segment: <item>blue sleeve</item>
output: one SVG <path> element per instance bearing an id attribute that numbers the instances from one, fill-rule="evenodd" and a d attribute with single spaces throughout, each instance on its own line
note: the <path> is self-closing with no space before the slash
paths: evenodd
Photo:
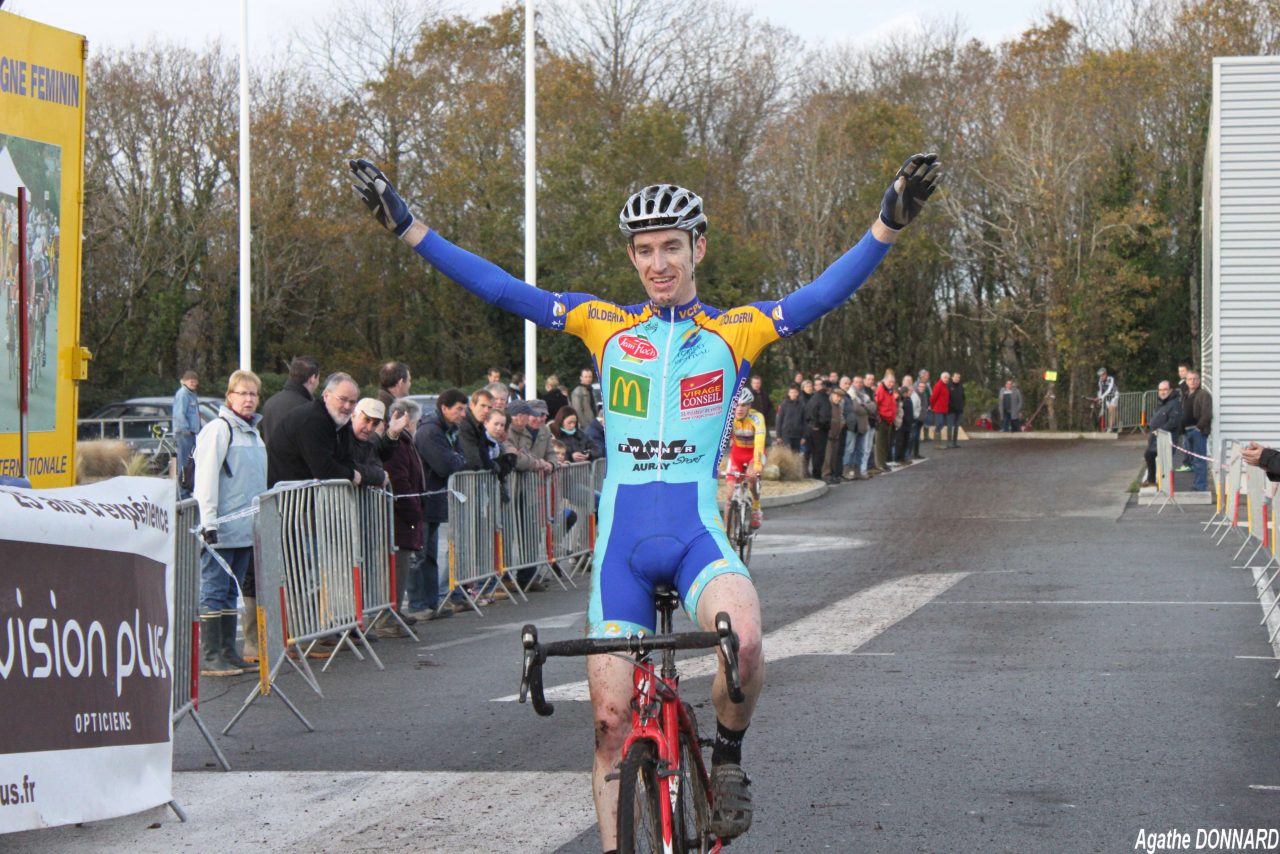
<path id="1" fill-rule="evenodd" d="M 451 243 L 430 229 L 421 242 L 414 247 L 416 252 L 445 275 L 485 301 L 545 328 L 563 329 L 564 303 L 557 304 L 556 294 L 532 286 L 514 277 L 496 265 Z"/>
<path id="2" fill-rule="evenodd" d="M 782 298 L 780 302 L 782 321 L 777 323 L 777 332 L 783 336 L 788 336 L 803 329 L 850 298 L 875 269 L 890 249 L 891 244 L 879 242 L 869 230 L 862 239 L 824 271 L 817 279 Z"/>

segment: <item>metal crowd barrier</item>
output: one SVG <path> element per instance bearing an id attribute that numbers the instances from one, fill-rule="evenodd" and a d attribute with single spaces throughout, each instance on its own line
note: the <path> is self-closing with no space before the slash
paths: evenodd
<path id="1" fill-rule="evenodd" d="M 1268 518 L 1268 480 L 1264 471 L 1257 466 L 1250 465 L 1245 471 L 1244 478 L 1245 482 L 1247 517 L 1247 533 L 1245 540 L 1232 559 L 1237 560 L 1251 542 L 1256 541 L 1257 545 L 1251 555 L 1240 568 L 1252 568 L 1252 561 L 1269 545 Z M 1270 555 L 1264 568 L 1270 564 Z"/>
<path id="2" fill-rule="evenodd" d="M 173 690 L 171 720 L 174 730 L 184 718 L 190 717 L 209 746 L 224 771 L 230 771 L 229 763 L 199 714 L 200 641 L 199 636 L 200 621 L 198 612 L 201 580 L 199 540 L 193 531 L 199 524 L 198 508 L 194 499 L 187 499 L 177 503 L 175 523 L 174 590 L 173 653 Z"/>
<path id="3" fill-rule="evenodd" d="M 1123 392 L 1119 393 L 1113 417 L 1111 407 L 1102 406 L 1101 418 L 1104 430 L 1142 429 L 1146 426 L 1150 413 L 1155 411 L 1147 408 L 1148 395 L 1154 395 L 1154 392 L 1142 392 Z"/>
<path id="4" fill-rule="evenodd" d="M 550 476 L 549 491 L 551 518 L 548 556 L 570 579 L 589 570 L 594 549 L 596 493 L 592 463 L 582 462 L 557 467 Z"/>
<path id="5" fill-rule="evenodd" d="M 1243 471 L 1243 461 L 1240 448 L 1234 443 L 1224 442 L 1223 447 L 1228 459 L 1223 485 L 1221 505 L 1221 512 L 1216 523 L 1211 519 L 1213 526 L 1223 528 L 1214 543 L 1221 544 L 1230 532 L 1237 527 L 1239 520 L 1239 510 Z M 1216 528 L 1213 533 L 1217 534 Z"/>
<path id="6" fill-rule="evenodd" d="M 1163 495 L 1164 501 L 1157 513 L 1161 513 L 1171 500 L 1176 506 L 1174 480 L 1173 450 L 1172 435 L 1168 431 L 1156 430 L 1156 437 L 1156 484 L 1157 493 Z"/>
<path id="7" fill-rule="evenodd" d="M 353 634 L 379 670 L 385 669 L 365 636 L 362 571 L 360 564 L 360 517 L 354 485 L 344 480 L 281 483 L 255 499 L 255 575 L 259 615 L 260 682 L 222 731 L 226 734 L 259 696 L 275 693 L 310 732 L 314 729 L 278 686 L 279 671 L 286 663 L 303 678 L 317 695 L 323 696 L 307 656 L 322 638 L 336 639 L 322 670 L 326 670 L 344 645 L 361 661 L 365 657 L 352 641 Z"/>
<path id="8" fill-rule="evenodd" d="M 1280 539 L 1280 520 L 1276 511 L 1277 493 L 1262 468 L 1253 465 L 1245 466 L 1242 453 L 1244 445 L 1237 441 L 1221 439 L 1216 460 L 1211 461 L 1215 498 L 1214 513 L 1201 529 L 1213 536 L 1215 545 L 1221 545 L 1232 530 L 1242 530 L 1243 538 L 1232 559 L 1235 568 L 1248 570 L 1264 613 L 1260 625 L 1268 626 L 1280 606 L 1280 594 L 1271 587 L 1280 576 L 1280 560 L 1277 543 Z M 1268 639 L 1268 644 L 1274 644 L 1280 634 L 1280 620 L 1274 620 Z M 1235 563 L 1250 545 L 1254 546 L 1252 553 L 1241 563 Z M 1243 524 L 1241 518 L 1241 496 L 1246 500 Z M 1254 563 L 1260 556 L 1264 558 L 1261 564 Z M 1273 678 L 1280 679 L 1280 669 Z M 1277 567 L 1268 574 L 1273 564 Z"/>
<path id="9" fill-rule="evenodd" d="M 548 501 L 545 476 L 536 472 L 513 472 L 506 477 L 507 495 L 499 497 L 497 521 L 502 547 L 501 568 L 508 573 L 524 570 L 537 570 L 528 574 L 530 584 L 539 579 L 548 568 L 547 559 Z M 514 588 L 519 595 L 527 599 L 516 577 L 512 577 Z"/>
<path id="10" fill-rule="evenodd" d="M 481 614 L 478 601 L 485 591 L 500 585 L 501 545 L 497 516 L 500 497 L 499 482 L 493 473 L 485 471 L 455 472 L 448 480 L 449 527 L 448 532 L 448 586 L 450 595 L 442 598 L 440 608 L 444 607 L 456 590 L 477 614 Z"/>
<path id="11" fill-rule="evenodd" d="M 449 477 L 448 590 L 459 593 L 478 615 L 482 595 L 499 587 L 527 600 L 514 572 L 535 569 L 528 582 L 546 577 L 553 578 L 564 587 L 575 586 L 573 578 L 589 568 L 594 544 L 597 471 L 602 476 L 604 467 L 582 462 L 556 467 L 550 475 L 528 472 L 508 474 L 503 485 L 491 472 L 462 472 Z"/>
<path id="12" fill-rule="evenodd" d="M 397 586 L 394 534 L 394 494 L 381 489 L 362 487 L 354 490 L 359 518 L 359 564 L 361 568 L 362 614 L 366 626 L 371 629 L 384 619 L 396 621 L 416 642 L 419 638 L 401 617 L 395 595 Z"/>
<path id="13" fill-rule="evenodd" d="M 598 459 L 591 462 L 593 487 L 597 494 L 603 490 L 603 485 L 606 472 L 606 463 L 605 459 Z"/>

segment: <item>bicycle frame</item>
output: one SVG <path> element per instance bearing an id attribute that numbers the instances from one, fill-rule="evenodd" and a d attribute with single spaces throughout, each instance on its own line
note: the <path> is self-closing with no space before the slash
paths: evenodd
<path id="1" fill-rule="evenodd" d="M 660 632 L 653 635 L 638 635 L 616 638 L 570 640 L 539 644 L 535 625 L 525 625 L 521 632 L 524 655 L 519 702 L 531 699 L 536 712 L 542 716 L 552 715 L 554 708 L 544 698 L 542 666 L 548 656 L 573 656 L 611 653 L 633 655 L 633 726 L 619 755 L 624 756 L 636 742 L 649 741 L 655 746 L 662 837 L 665 852 L 675 851 L 675 806 L 680 794 L 681 751 L 680 738 L 683 733 L 693 747 L 693 772 L 709 797 L 710 777 L 701 754 L 696 726 L 679 696 L 675 649 L 720 649 L 729 696 L 736 704 L 745 701 L 737 665 L 738 642 L 727 614 L 722 611 L 715 616 L 715 631 L 671 634 L 671 611 L 675 606 L 674 594 L 668 593 L 669 599 L 660 612 Z M 649 656 L 661 649 L 662 665 L 660 673 Z M 708 852 L 721 852 L 723 843 L 713 837 Z"/>
<path id="2" fill-rule="evenodd" d="M 669 650 L 664 653 L 663 674 L 659 675 L 650 661 L 644 659 L 636 661 L 634 670 L 632 730 L 624 742 L 620 755 L 625 756 L 634 744 L 641 741 L 649 741 L 655 746 L 659 767 L 658 783 L 664 851 L 674 851 L 675 823 L 675 805 L 679 795 L 681 756 L 679 737 L 683 732 L 695 746 L 699 743 L 695 726 L 679 696 L 678 679 L 674 667 L 674 654 Z M 693 753 L 695 768 L 691 770 L 701 778 L 704 790 L 710 790 L 710 778 L 700 751 Z M 709 851 L 721 852 L 722 842 L 717 838 Z"/>

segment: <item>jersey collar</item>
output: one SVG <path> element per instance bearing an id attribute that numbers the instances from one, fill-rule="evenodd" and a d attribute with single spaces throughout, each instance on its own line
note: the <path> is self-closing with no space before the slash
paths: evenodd
<path id="1" fill-rule="evenodd" d="M 680 306 L 672 307 L 660 307 L 650 303 L 650 309 L 654 317 L 667 321 L 682 321 L 692 318 L 702 311 L 702 305 L 696 296 L 690 301 Z"/>

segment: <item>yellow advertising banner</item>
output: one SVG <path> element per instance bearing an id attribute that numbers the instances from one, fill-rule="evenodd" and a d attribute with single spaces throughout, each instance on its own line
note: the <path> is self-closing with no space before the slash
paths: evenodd
<path id="1" fill-rule="evenodd" d="M 0 372 L 0 475 L 18 475 L 21 449 L 20 436 L 19 258 L 18 188 L 25 188 L 27 200 L 26 231 L 27 314 L 29 346 L 26 474 L 37 488 L 68 486 L 74 483 L 77 400 L 76 380 L 83 376 L 87 354 L 78 347 L 81 280 L 80 235 L 82 231 L 85 100 L 85 67 L 87 43 L 84 37 L 0 11 L 0 307 L 3 368 Z"/>

